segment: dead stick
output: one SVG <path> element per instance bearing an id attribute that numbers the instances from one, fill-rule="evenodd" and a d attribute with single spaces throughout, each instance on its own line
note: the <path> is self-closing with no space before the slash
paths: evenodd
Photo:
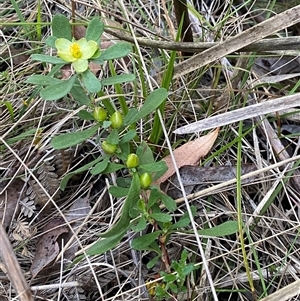
<path id="1" fill-rule="evenodd" d="M 16 257 L 13 249 L 8 238 L 5 229 L 0 221 L 0 255 L 6 267 L 8 275 L 10 279 L 18 294 L 19 301 L 32 301 L 34 300 L 32 296 L 31 292 L 22 272 L 18 261 Z"/>

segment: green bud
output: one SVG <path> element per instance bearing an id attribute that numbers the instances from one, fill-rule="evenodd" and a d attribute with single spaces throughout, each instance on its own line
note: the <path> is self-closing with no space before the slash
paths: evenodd
<path id="1" fill-rule="evenodd" d="M 96 121 L 101 122 L 105 121 L 107 118 L 107 114 L 106 110 L 101 107 L 95 107 L 94 110 L 93 115 Z"/>
<path id="2" fill-rule="evenodd" d="M 104 150 L 104 152 L 111 155 L 115 153 L 117 148 L 117 145 L 111 144 L 106 141 L 103 141 L 101 145 L 103 150 Z"/>
<path id="3" fill-rule="evenodd" d="M 139 159 L 137 155 L 132 153 L 128 155 L 126 163 L 127 168 L 134 168 L 138 166 L 139 164 Z"/>
<path id="4" fill-rule="evenodd" d="M 152 182 L 152 178 L 150 174 L 148 173 L 144 173 L 139 176 L 141 186 L 143 189 L 147 189 L 151 184 Z"/>
<path id="5" fill-rule="evenodd" d="M 123 123 L 123 119 L 122 114 L 118 111 L 117 111 L 113 113 L 110 118 L 111 123 L 111 127 L 114 129 L 118 129 L 122 124 Z"/>

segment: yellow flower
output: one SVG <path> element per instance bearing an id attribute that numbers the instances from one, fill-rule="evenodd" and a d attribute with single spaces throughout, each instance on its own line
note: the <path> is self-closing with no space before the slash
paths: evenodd
<path id="1" fill-rule="evenodd" d="M 57 53 L 60 58 L 67 62 L 71 62 L 76 72 L 80 73 L 86 71 L 88 68 L 88 60 L 94 55 L 98 48 L 98 43 L 92 40 L 88 41 L 84 38 L 82 38 L 79 40 L 73 40 L 72 42 L 64 38 L 59 38 L 55 41 L 55 45 L 58 51 Z"/>

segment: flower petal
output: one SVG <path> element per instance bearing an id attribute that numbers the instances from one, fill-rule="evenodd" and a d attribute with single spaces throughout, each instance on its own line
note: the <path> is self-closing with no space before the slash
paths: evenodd
<path id="1" fill-rule="evenodd" d="M 92 57 L 94 55 L 98 48 L 98 46 L 97 42 L 92 40 L 88 41 L 84 38 L 78 41 L 79 44 L 82 52 L 82 59 L 88 59 Z M 83 40 L 85 41 L 82 41 Z"/>
<path id="2" fill-rule="evenodd" d="M 72 64 L 72 65 L 74 68 L 76 72 L 81 73 L 87 70 L 88 68 L 88 60 L 86 59 L 79 59 L 75 61 Z"/>
<path id="3" fill-rule="evenodd" d="M 72 43 L 72 42 L 64 38 L 59 38 L 55 41 L 55 45 L 57 49 L 57 54 L 59 57 L 67 62 L 73 62 L 77 59 L 73 57 L 70 51 L 70 47 Z"/>

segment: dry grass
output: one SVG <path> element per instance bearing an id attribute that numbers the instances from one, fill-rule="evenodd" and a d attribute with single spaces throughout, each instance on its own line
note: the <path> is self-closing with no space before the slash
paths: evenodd
<path id="1" fill-rule="evenodd" d="M 37 51 L 47 51 L 44 45 L 45 38 L 50 35 L 49 25 L 42 28 L 42 40 L 38 41 L 36 26 L 15 26 L 2 24 L 21 21 L 10 0 L 0 3 L 1 22 L 0 27 L 1 78 L 0 123 L 0 216 L 25 278 L 36 300 L 152 300 L 145 282 L 158 281 L 157 274 L 165 268 L 161 263 L 148 271 L 145 264 L 153 257 L 151 253 L 134 251 L 130 246 L 134 233 L 129 233 L 115 249 L 103 255 L 87 258 L 70 267 L 74 252 L 80 254 L 98 238 L 118 217 L 124 199 L 113 200 L 106 191 L 115 180 L 114 173 L 105 177 L 94 177 L 85 172 L 74 177 L 64 192 L 59 191 L 59 183 L 63 175 L 82 166 L 101 154 L 97 143 L 91 139 L 81 146 L 62 152 L 54 151 L 50 144 L 50 137 L 71 130 L 89 128 L 90 124 L 81 122 L 75 114 L 81 109 L 74 101 L 66 99 L 55 102 L 44 102 L 33 87 L 25 83 L 26 78 L 35 73 L 47 72 L 49 67 L 32 62 L 28 55 Z M 239 213 L 245 225 L 245 249 L 251 275 L 247 275 L 240 237 L 235 235 L 218 238 L 200 238 L 214 286 L 210 286 L 194 232 L 179 231 L 171 237 L 168 248 L 171 259 L 178 260 L 182 247 L 188 249 L 191 260 L 201 267 L 187 282 L 188 294 L 178 294 L 177 300 L 214 300 L 212 292 L 217 291 L 217 300 L 252 300 L 254 295 L 260 300 L 269 295 L 269 300 L 299 300 L 300 241 L 299 236 L 299 139 L 300 125 L 296 105 L 285 114 L 264 116 L 248 119 L 241 123 L 231 123 L 221 128 L 218 139 L 208 158 L 200 162 L 205 166 L 255 164 L 259 178 L 245 185 L 235 180 L 217 184 L 195 185 L 187 197 L 190 205 L 196 206 L 197 212 L 194 222 L 198 229 L 214 226 L 228 220 L 236 220 Z M 297 56 L 274 51 L 270 53 L 235 53 L 173 80 L 164 118 L 169 136 L 160 141 L 160 148 L 165 149 L 168 141 L 173 145 L 183 138 L 187 140 L 194 139 L 196 135 L 177 136 L 171 133 L 180 126 L 255 103 L 298 92 L 299 65 Z M 117 22 L 127 29 L 126 33 L 111 26 L 106 33 L 107 39 L 115 39 L 109 33 L 116 32 L 122 36 L 172 42 L 176 34 L 176 22 L 170 1 L 91 1 L 77 1 L 78 16 L 85 20 L 95 15 L 101 15 L 104 21 Z M 195 38 L 202 42 L 219 42 L 243 32 L 258 22 L 265 20 L 272 11 L 280 12 L 288 9 L 288 5 L 296 5 L 300 1 L 252 1 L 242 8 L 243 0 L 218 6 L 219 1 L 198 1 L 211 4 L 198 9 L 202 13 L 194 16 L 193 27 Z M 133 87 L 141 97 L 160 84 L 159 72 L 165 68 L 170 52 L 166 50 L 136 45 L 128 61 L 117 62 L 119 71 L 130 69 L 137 73 L 137 82 L 134 87 L 126 86 L 128 102 L 134 102 Z M 44 234 L 45 223 L 60 218 L 57 224 L 71 233 L 71 237 L 60 236 L 58 241 L 60 252 L 49 266 L 33 277 L 30 269 L 36 253 L 38 239 Z M 70 6 L 63 1 L 41 1 L 42 22 L 51 22 L 51 16 L 58 12 L 70 16 Z M 0 262 L 0 300 L 17 300 L 16 293 L 8 276 L 6 262 Z M 18 1 L 20 12 L 26 21 L 35 23 L 37 16 L 37 1 Z M 77 203 L 83 204 L 88 208 L 75 227 L 66 220 L 71 206 Z M 50 167 L 53 172 L 51 183 L 41 180 L 37 171 L 41 165 Z M 186 211 L 186 204 L 180 194 L 177 199 L 178 210 L 174 215 L 175 220 Z M 294 34 L 300 28 L 296 25 L 274 36 L 286 37 Z M 151 129 L 145 129 L 150 120 L 139 131 L 140 139 L 147 140 Z M 24 208 L 25 198 L 34 200 L 33 204 L 26 205 L 34 211 L 32 217 Z M 109 67 L 105 65 L 99 76 L 109 74 Z M 14 114 L 13 119 L 7 108 L 7 103 L 11 104 Z M 249 279 L 253 281 L 256 292 L 252 294 Z M 41 197 L 32 196 L 33 186 Z M 274 292 L 286 289 L 279 297 Z M 112 88 L 104 93 L 115 94 Z"/>

